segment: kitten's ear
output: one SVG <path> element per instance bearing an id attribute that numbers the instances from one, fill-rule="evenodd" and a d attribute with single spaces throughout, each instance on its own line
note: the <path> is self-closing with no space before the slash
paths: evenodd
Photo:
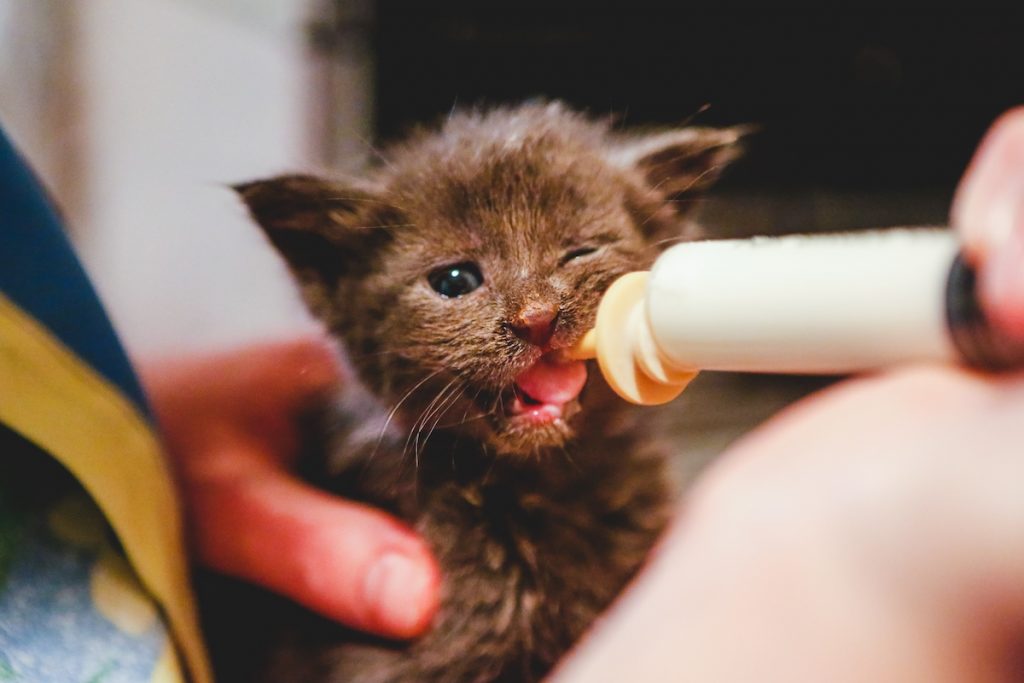
<path id="1" fill-rule="evenodd" d="M 661 132 L 622 138 L 608 151 L 608 160 L 617 167 L 641 171 L 649 188 L 665 200 L 672 202 L 678 214 L 684 214 L 692 204 L 686 200 L 698 198 L 717 180 L 726 166 L 741 155 L 740 140 L 754 130 L 749 127 L 715 128 L 688 127 Z"/>
<path id="2" fill-rule="evenodd" d="M 345 273 L 353 255 L 364 251 L 385 236 L 386 230 L 373 230 L 364 226 L 389 222 L 381 214 L 387 206 L 373 189 L 354 182 L 339 182 L 308 175 L 286 175 L 270 179 L 245 183 L 232 186 L 244 202 L 253 218 L 299 278 L 304 282 L 314 277 L 323 280 L 335 280 Z"/>
<path id="3" fill-rule="evenodd" d="M 308 175 L 289 175 L 241 184 L 233 186 L 247 206 L 251 215 L 286 262 L 300 284 L 302 296 L 312 313 L 330 326 L 337 314 L 335 303 L 338 285 L 342 278 L 368 266 L 368 253 L 390 237 L 390 231 L 376 227 L 400 222 L 388 214 L 393 211 L 377 192 L 363 184 L 332 181 Z"/>

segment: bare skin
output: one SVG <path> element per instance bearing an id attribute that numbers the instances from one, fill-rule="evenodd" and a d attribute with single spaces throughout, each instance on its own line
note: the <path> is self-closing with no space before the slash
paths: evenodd
<path id="1" fill-rule="evenodd" d="M 1020 679 L 1024 607 L 1024 374 L 990 378 L 955 368 L 917 368 L 846 382 L 783 413 L 730 450 L 697 486 L 654 561 L 605 622 L 560 670 L 557 681 L 768 680 L 801 681 L 999 681 Z M 983 304 L 993 320 L 1009 333 L 1024 339 L 1024 108 L 1004 115 L 987 135 L 958 190 L 952 218 L 980 269 Z"/>

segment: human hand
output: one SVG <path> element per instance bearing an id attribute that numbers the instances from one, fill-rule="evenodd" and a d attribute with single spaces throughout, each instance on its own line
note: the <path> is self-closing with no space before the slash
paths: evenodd
<path id="1" fill-rule="evenodd" d="M 1021 676 L 1024 624 L 1024 374 L 992 378 L 957 368 L 916 368 L 843 383 L 788 410 L 737 444 L 702 477 L 651 565 L 606 621 L 562 669 L 558 681 L 765 680 L 808 681 L 1006 681 Z M 982 305 L 989 316 L 1008 333 L 1024 337 L 1024 109 L 1003 116 L 982 144 L 959 190 L 952 217 L 979 272 Z"/>
<path id="2" fill-rule="evenodd" d="M 425 630 L 437 608 L 439 578 L 437 567 L 424 543 L 409 529 L 380 511 L 338 498 L 304 484 L 288 471 L 300 445 L 294 419 L 301 410 L 331 390 L 338 380 L 338 368 L 326 344 L 313 339 L 286 343 L 260 345 L 215 355 L 144 364 L 142 374 L 165 437 L 166 444 L 183 494 L 190 541 L 199 561 L 216 570 L 257 583 L 350 626 L 390 637 L 411 637 Z"/>

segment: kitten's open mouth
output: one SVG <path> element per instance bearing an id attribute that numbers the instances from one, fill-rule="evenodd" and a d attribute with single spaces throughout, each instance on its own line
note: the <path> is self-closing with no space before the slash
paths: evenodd
<path id="1" fill-rule="evenodd" d="M 576 401 L 587 380 L 586 364 L 582 361 L 564 362 L 556 359 L 553 354 L 545 354 L 533 365 L 515 378 L 506 407 L 506 415 L 513 420 L 537 425 L 541 425 L 569 418 L 569 409 L 577 406 Z"/>

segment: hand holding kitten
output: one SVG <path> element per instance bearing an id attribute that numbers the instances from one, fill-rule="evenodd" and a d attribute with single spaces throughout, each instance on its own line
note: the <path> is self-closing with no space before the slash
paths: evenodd
<path id="1" fill-rule="evenodd" d="M 307 339 L 283 343 L 259 345 L 220 354 L 143 365 L 143 377 L 159 418 L 185 500 L 190 539 L 199 561 L 215 570 L 261 584 L 331 618 L 366 631 L 399 638 L 414 636 L 428 625 L 437 605 L 438 572 L 425 546 L 408 528 L 380 511 L 327 494 L 299 481 L 288 469 L 298 450 L 296 413 L 337 385 L 339 372 L 330 350 L 321 340 Z"/>

